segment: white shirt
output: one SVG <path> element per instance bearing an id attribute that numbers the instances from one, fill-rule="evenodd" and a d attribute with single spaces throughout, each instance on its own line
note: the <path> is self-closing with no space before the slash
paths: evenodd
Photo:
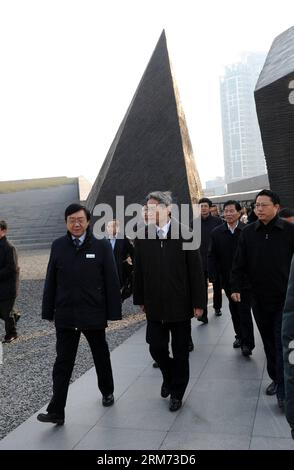
<path id="1" fill-rule="evenodd" d="M 171 222 L 170 220 L 167 224 L 162 227 L 160 227 L 156 225 L 156 226 L 157 236 L 160 229 L 161 230 L 163 234 L 163 238 L 166 238 L 170 227 Z"/>
<path id="2" fill-rule="evenodd" d="M 114 238 L 109 238 L 110 244 L 111 242 L 112 250 L 114 250 L 116 241 L 116 240 L 115 236 Z"/>
<path id="3" fill-rule="evenodd" d="M 235 231 L 235 230 L 237 227 L 239 223 L 239 219 L 236 224 L 233 228 L 228 224 L 227 223 L 228 228 L 233 235 Z"/>

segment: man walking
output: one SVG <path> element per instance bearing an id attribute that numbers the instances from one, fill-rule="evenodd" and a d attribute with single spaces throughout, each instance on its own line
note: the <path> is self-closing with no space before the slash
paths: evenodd
<path id="1" fill-rule="evenodd" d="M 210 237 L 212 230 L 223 223 L 222 219 L 211 215 L 210 210 L 212 205 L 212 201 L 207 198 L 203 198 L 199 200 L 201 212 L 201 242 L 200 251 L 201 255 L 205 281 L 206 302 L 203 315 L 197 319 L 204 323 L 208 323 L 208 286 L 209 282 L 208 265 L 208 249 L 210 241 Z M 213 284 L 213 307 L 215 311 L 215 316 L 221 316 L 222 296 L 222 292 L 220 280 L 218 276 L 215 276 Z"/>
<path id="2" fill-rule="evenodd" d="M 111 245 L 119 277 L 121 290 L 121 297 L 122 301 L 131 296 L 132 294 L 132 279 L 134 250 L 133 246 L 130 241 L 127 237 L 121 237 L 120 232 L 119 221 L 115 219 L 108 221 L 106 228 L 107 233 L 108 237 L 108 240 Z"/>
<path id="3" fill-rule="evenodd" d="M 169 411 L 177 411 L 182 405 L 182 401 L 189 379 L 189 351 L 190 321 L 193 316 L 202 316 L 205 301 L 204 282 L 200 255 L 198 249 L 184 250 L 182 233 L 189 232 L 189 227 L 184 227 L 171 217 L 171 194 L 167 192 L 155 191 L 147 196 L 148 225 L 145 230 L 145 238 L 139 237 L 135 242 L 134 295 L 134 304 L 141 306 L 147 317 L 147 325 L 146 340 L 149 345 L 151 356 L 157 363 L 162 373 L 163 379 L 161 390 L 161 396 L 165 398 L 170 395 Z M 172 359 L 169 354 L 169 338 L 171 334 Z M 173 233 L 178 233 L 177 237 L 172 237 Z"/>
<path id="4" fill-rule="evenodd" d="M 291 428 L 291 435 L 294 440 L 294 256 L 292 260 L 286 298 L 282 323 L 282 340 L 283 346 L 284 368 L 285 390 L 285 412 L 287 420 Z"/>
<path id="5" fill-rule="evenodd" d="M 19 317 L 20 316 L 14 313 L 13 308 L 17 294 L 19 278 L 19 270 L 16 251 L 13 245 L 6 239 L 7 231 L 7 224 L 3 219 L 0 222 L 0 317 L 5 321 L 5 335 L 3 343 L 10 343 L 17 338 L 16 323 Z"/>
<path id="6" fill-rule="evenodd" d="M 55 322 L 57 340 L 56 345 L 57 356 L 53 369 L 53 396 L 47 408 L 47 413 L 42 413 L 37 416 L 38 421 L 60 424 L 64 424 L 64 412 L 69 384 L 74 364 L 81 333 L 86 337 L 91 349 L 98 379 L 98 387 L 102 395 L 102 406 L 111 406 L 114 402 L 113 393 L 114 389 L 112 371 L 108 346 L 105 337 L 105 329 L 107 325 L 107 320 L 121 320 L 120 286 L 111 246 L 107 240 L 97 240 L 89 230 L 90 213 L 85 207 L 78 204 L 72 204 L 65 209 L 65 219 L 68 231 L 66 235 L 54 241 L 52 245 L 44 289 L 42 311 L 42 318 Z"/>
<path id="7" fill-rule="evenodd" d="M 224 203 L 224 218 L 226 222 L 214 229 L 211 233 L 210 245 L 208 252 L 208 258 L 209 276 L 212 280 L 218 277 L 221 279 L 221 285 L 224 290 L 229 301 L 229 307 L 235 333 L 235 340 L 233 344 L 234 348 L 241 348 L 242 352 L 244 356 L 250 356 L 255 345 L 254 340 L 253 326 L 251 314 L 250 291 L 248 282 L 242 285 L 241 302 L 237 303 L 231 299 L 232 290 L 231 289 L 230 280 L 232 265 L 238 242 L 239 237 L 245 226 L 240 220 L 241 210 L 240 204 L 234 200 L 230 200 Z"/>
<path id="8" fill-rule="evenodd" d="M 256 197 L 255 211 L 258 219 L 255 223 L 247 225 L 241 233 L 232 271 L 232 297 L 234 301 L 240 302 L 244 283 L 244 273 L 249 281 L 252 293 L 252 308 L 254 317 L 262 339 L 267 361 L 267 369 L 272 382 L 266 389 L 267 395 L 277 395 L 278 405 L 283 410 L 285 394 L 284 385 L 283 358 L 281 336 L 282 315 L 286 294 L 291 260 L 294 252 L 294 225 L 278 217 L 280 202 L 278 195 L 271 190 L 263 189 Z"/>

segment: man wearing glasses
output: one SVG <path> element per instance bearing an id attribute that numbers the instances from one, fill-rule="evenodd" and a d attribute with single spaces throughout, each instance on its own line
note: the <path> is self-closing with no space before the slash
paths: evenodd
<path id="1" fill-rule="evenodd" d="M 37 416 L 38 421 L 54 423 L 60 425 L 64 423 L 64 412 L 69 384 L 74 365 L 81 332 L 86 337 L 91 349 L 98 379 L 98 387 L 102 395 L 102 406 L 111 406 L 114 402 L 113 393 L 114 389 L 112 371 L 108 346 L 105 337 L 105 330 L 108 320 L 121 320 L 121 305 L 119 280 L 111 247 L 107 240 L 97 240 L 89 229 L 90 217 L 90 212 L 84 207 L 78 204 L 72 204 L 65 209 L 65 218 L 67 229 L 67 234 L 53 242 L 47 272 L 43 296 L 42 313 L 42 318 L 51 321 L 55 320 L 56 334 L 56 347 L 57 355 L 53 369 L 53 396 L 47 408 L 47 413 L 42 413 Z"/>
<path id="2" fill-rule="evenodd" d="M 240 236 L 232 271 L 232 297 L 234 301 L 240 302 L 241 298 L 240 294 L 245 273 L 250 283 L 252 294 L 252 308 L 255 320 L 262 339 L 267 361 L 267 370 L 272 382 L 266 389 L 266 394 L 271 395 L 277 394 L 278 406 L 283 410 L 285 394 L 284 386 L 283 359 L 281 337 L 282 312 L 284 307 L 291 261 L 294 250 L 294 225 L 282 219 L 278 215 L 280 204 L 279 196 L 271 190 L 264 189 L 256 195 L 255 211 L 258 218 L 256 222 L 245 227 Z"/>
<path id="3" fill-rule="evenodd" d="M 205 302 L 204 281 L 199 249 L 184 250 L 183 238 L 187 239 L 192 235 L 190 231 L 171 216 L 172 197 L 170 192 L 155 191 L 148 194 L 146 198 L 146 204 L 148 224 L 135 242 L 134 295 L 134 305 L 140 305 L 146 315 L 147 321 L 146 341 L 149 345 L 150 354 L 161 370 L 163 381 L 160 394 L 164 398 L 170 397 L 169 411 L 176 412 L 182 405 L 182 401 L 189 379 L 189 341 L 191 330 L 191 318 L 201 316 Z M 169 341 L 171 335 L 172 358 L 169 354 Z"/>

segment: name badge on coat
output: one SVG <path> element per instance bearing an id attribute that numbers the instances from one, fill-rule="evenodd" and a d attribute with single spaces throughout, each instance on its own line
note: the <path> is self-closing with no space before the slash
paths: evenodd
<path id="1" fill-rule="evenodd" d="M 95 258 L 95 254 L 86 254 L 86 258 Z"/>

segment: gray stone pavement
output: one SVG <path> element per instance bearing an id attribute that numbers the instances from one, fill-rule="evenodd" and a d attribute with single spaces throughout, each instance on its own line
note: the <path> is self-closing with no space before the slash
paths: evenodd
<path id="1" fill-rule="evenodd" d="M 94 369 L 90 370 L 70 386 L 64 427 L 37 422 L 35 414 L 0 441 L 0 450 L 16 449 L 37 450 L 66 450 L 70 449 L 85 450 L 132 450 L 200 450 L 204 449 L 236 450 L 253 449 L 294 450 L 294 442 L 291 438 L 289 427 L 284 416 L 277 407 L 276 398 L 265 395 L 265 388 L 269 381 L 265 367 L 265 360 L 260 338 L 256 330 L 256 347 L 251 358 L 244 358 L 239 349 L 231 348 L 234 337 L 226 299 L 224 300 L 223 315 L 216 318 L 210 309 L 208 325 L 204 325 L 196 320 L 192 322 L 192 333 L 196 348 L 190 355 L 191 378 L 184 399 L 183 408 L 172 414 L 168 409 L 169 400 L 160 398 L 161 376 L 159 370 L 152 368 L 152 361 L 145 340 L 145 325 L 111 353 L 115 383 L 115 405 L 109 408 L 103 408 L 97 387 Z"/>

